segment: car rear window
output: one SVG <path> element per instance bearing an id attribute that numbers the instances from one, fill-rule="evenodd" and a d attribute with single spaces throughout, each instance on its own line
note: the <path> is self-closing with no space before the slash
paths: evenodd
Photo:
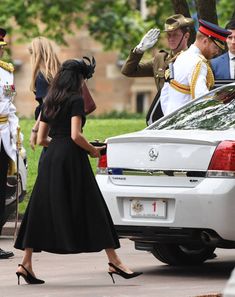
<path id="1" fill-rule="evenodd" d="M 180 130 L 190 130 L 194 129 L 209 130 L 222 130 L 235 129 L 235 85 L 230 85 L 219 89 L 209 93 L 209 94 L 189 103 L 181 109 L 170 115 L 158 121 L 149 127 L 148 129 L 157 129 L 162 130 L 160 129 L 173 130 L 171 129 Z"/>

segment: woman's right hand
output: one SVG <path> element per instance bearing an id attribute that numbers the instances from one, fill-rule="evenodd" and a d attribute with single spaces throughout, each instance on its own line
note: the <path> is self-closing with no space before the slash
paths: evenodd
<path id="1" fill-rule="evenodd" d="M 33 131 L 35 132 L 31 131 L 30 140 L 30 145 L 33 151 L 34 149 L 35 151 L 35 147 L 37 142 L 37 132 Z"/>

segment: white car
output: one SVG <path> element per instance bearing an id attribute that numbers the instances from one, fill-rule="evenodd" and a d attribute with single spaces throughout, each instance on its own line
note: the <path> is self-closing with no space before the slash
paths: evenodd
<path id="1" fill-rule="evenodd" d="M 158 259 L 171 265 L 192 265 L 202 263 L 206 260 L 212 258 L 215 248 L 235 248 L 235 84 L 231 84 L 215 90 L 185 105 L 173 113 L 159 120 L 141 131 L 107 139 L 107 155 L 102 156 L 98 165 L 97 180 L 114 222 L 117 231 L 120 237 L 128 238 L 134 241 L 136 249 L 149 251 Z"/>

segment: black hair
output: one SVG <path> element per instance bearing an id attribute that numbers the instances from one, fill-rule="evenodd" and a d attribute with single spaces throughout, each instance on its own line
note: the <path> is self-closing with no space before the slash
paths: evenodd
<path id="1" fill-rule="evenodd" d="M 83 79 L 87 79 L 91 78 L 94 72 L 96 64 L 94 57 L 93 56 L 91 61 L 88 57 L 83 57 L 83 59 L 71 59 L 64 62 L 61 66 L 59 70 L 52 81 L 48 91 L 48 93 L 45 99 L 44 108 L 44 113 L 46 117 L 49 121 L 55 118 L 60 110 L 63 103 L 74 94 L 82 95 L 82 85 Z"/>
<path id="2" fill-rule="evenodd" d="M 235 30 L 235 19 L 231 19 L 233 20 L 229 21 L 225 27 L 225 29 L 231 30 Z"/>

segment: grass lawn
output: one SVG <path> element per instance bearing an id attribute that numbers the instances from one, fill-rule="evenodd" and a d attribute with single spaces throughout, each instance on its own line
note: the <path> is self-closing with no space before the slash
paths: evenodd
<path id="1" fill-rule="evenodd" d="M 146 126 L 144 117 L 143 119 L 88 119 L 83 132 L 86 137 L 89 141 L 94 141 L 96 138 L 102 141 L 109 137 L 131 132 L 138 131 Z M 24 135 L 24 142 L 23 144 L 27 152 L 28 167 L 27 188 L 27 194 L 26 198 L 20 205 L 20 213 L 24 213 L 26 206 L 36 178 L 37 172 L 37 167 L 39 158 L 41 151 L 41 147 L 37 147 L 35 151 L 32 150 L 29 145 L 29 138 L 31 129 L 33 125 L 34 121 L 33 119 L 20 119 L 21 130 Z M 90 159 L 94 174 L 96 170 L 96 165 L 97 159 Z"/>

